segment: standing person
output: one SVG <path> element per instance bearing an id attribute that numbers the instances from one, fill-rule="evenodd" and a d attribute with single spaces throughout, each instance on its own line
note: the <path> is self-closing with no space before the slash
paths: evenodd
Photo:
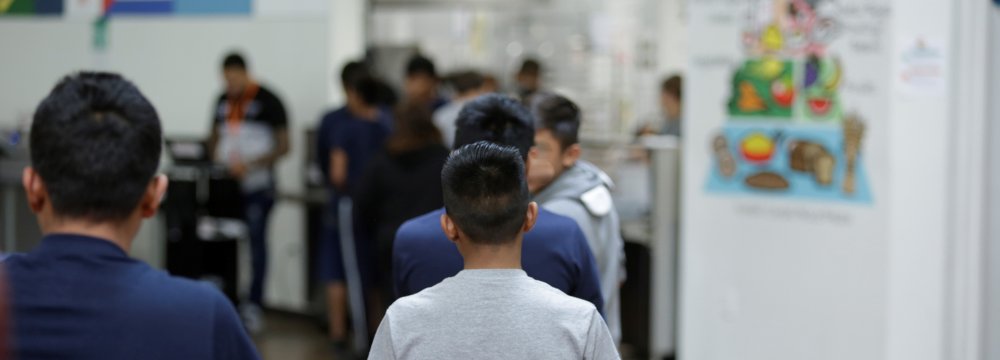
<path id="1" fill-rule="evenodd" d="M 619 289 L 625 278 L 625 265 L 624 242 L 621 236 L 618 214 L 610 193 L 613 184 L 608 176 L 594 165 L 580 159 L 581 151 L 578 134 L 582 115 L 577 105 L 562 96 L 552 95 L 540 99 L 533 110 L 536 121 L 535 146 L 537 156 L 532 158 L 532 166 L 545 166 L 551 169 L 552 175 L 547 181 L 533 186 L 534 199 L 544 208 L 558 214 L 574 219 L 583 231 L 596 260 L 601 280 L 601 291 L 604 297 L 604 310 L 610 330 L 617 343 L 621 337 Z"/>
<path id="2" fill-rule="evenodd" d="M 242 306 L 241 311 L 246 326 L 253 334 L 262 331 L 264 324 L 261 310 L 265 278 L 267 271 L 267 229 L 270 212 L 275 202 L 276 182 L 274 168 L 279 159 L 289 152 L 288 120 L 284 106 L 277 96 L 254 80 L 250 75 L 247 63 L 241 55 L 233 53 L 225 57 L 222 68 L 226 87 L 225 92 L 218 97 L 208 148 L 215 161 L 226 165 L 231 175 L 239 181 L 244 195 L 245 217 L 248 227 L 251 247 L 252 279 L 248 302 Z"/>
<path id="3" fill-rule="evenodd" d="M 442 135 L 432 122 L 430 112 L 422 104 L 404 104 L 395 111 L 394 133 L 387 139 L 385 149 L 373 157 L 359 185 L 355 200 L 360 227 L 370 234 L 376 246 L 376 261 L 379 278 L 380 298 L 390 304 L 395 297 L 392 287 L 391 276 L 392 244 L 397 230 L 405 221 L 443 206 L 440 173 L 450 151 L 442 143 Z"/>
<path id="4" fill-rule="evenodd" d="M 347 100 L 346 105 L 323 116 L 318 133 L 317 146 L 319 166 L 327 176 L 330 193 L 330 199 L 324 222 L 324 229 L 319 248 L 318 261 L 320 278 L 326 285 L 329 327 L 329 337 L 335 352 L 342 355 L 347 354 L 347 315 L 348 295 L 351 296 L 352 317 L 354 324 L 356 351 L 367 345 L 368 327 L 374 330 L 374 326 L 366 326 L 365 294 L 374 284 L 373 259 L 363 232 L 354 232 L 356 218 L 352 213 L 352 198 L 370 158 L 380 151 L 390 132 L 391 117 L 389 113 L 377 106 L 378 96 L 378 84 L 365 65 L 359 62 L 352 62 L 345 65 L 341 73 L 341 80 Z M 371 317 L 372 325 L 377 324 L 375 317 Z"/>
<path id="5" fill-rule="evenodd" d="M 546 283 L 572 296 L 589 301 L 599 310 L 603 309 L 603 301 L 595 260 L 579 226 L 571 219 L 542 209 L 538 215 L 538 222 L 532 231 L 525 236 L 523 248 L 523 266 L 528 275 Z M 414 294 L 462 271 L 462 258 L 439 225 L 439 220 L 445 209 L 438 209 L 404 223 L 397 232 L 393 247 L 393 269 L 396 294 L 401 297 Z M 455 146 L 459 147 L 479 141 L 489 141 L 497 144 L 517 147 L 525 161 L 534 142 L 533 120 L 526 108 L 513 98 L 495 94 L 481 96 L 468 103 L 458 117 Z"/>
<path id="6" fill-rule="evenodd" d="M 434 123 L 438 128 L 444 137 L 444 146 L 451 148 L 454 141 L 455 123 L 459 113 L 466 103 L 483 93 L 484 78 L 479 73 L 472 71 L 463 71 L 453 76 L 451 81 L 456 94 L 452 101 L 441 108 L 434 113 Z"/>
<path id="7" fill-rule="evenodd" d="M 516 94 L 523 104 L 527 106 L 531 106 L 535 96 L 541 92 L 542 66 L 538 60 L 532 58 L 528 58 L 523 61 L 515 77 L 516 85 Z"/>
<path id="8" fill-rule="evenodd" d="M 545 283 L 531 278 L 522 268 L 522 249 L 525 233 L 532 229 L 538 218 L 538 205 L 531 201 L 525 177 L 525 165 L 518 148 L 504 147 L 484 141 L 458 148 L 448 161 L 441 175 L 446 211 L 438 218 L 439 226 L 463 258 L 463 269 L 454 276 L 416 294 L 402 298 L 391 306 L 376 335 L 369 359 L 619 359 L 615 345 L 601 316 L 593 304 L 567 295 Z"/>
<path id="9" fill-rule="evenodd" d="M 13 255 L 3 261 L 10 297 L 12 321 L 12 356 L 19 359 L 100 359 L 104 360 L 147 359 L 256 359 L 260 358 L 229 300 L 211 285 L 171 276 L 127 255 L 143 220 L 155 216 L 169 183 L 165 176 L 157 174 L 162 146 L 162 129 L 155 109 L 133 84 L 116 74 L 84 72 L 64 78 L 40 104 L 35 112 L 30 135 L 31 166 L 24 170 L 22 179 L 29 207 L 36 216 L 44 237 L 38 247 L 30 253 Z"/>
<path id="10" fill-rule="evenodd" d="M 661 105 L 664 116 L 664 123 L 659 132 L 662 135 L 668 135 L 681 136 L 683 127 L 682 118 L 682 90 L 683 86 L 681 76 L 677 75 L 673 75 L 663 81 L 661 85 L 661 95 L 660 93 Z"/>
<path id="11" fill-rule="evenodd" d="M 404 92 L 404 102 L 408 102 L 420 104 L 424 104 L 432 111 L 437 111 L 449 102 L 438 95 L 439 78 L 434 63 L 429 59 L 421 55 L 415 55 L 408 61 L 405 69 Z"/>

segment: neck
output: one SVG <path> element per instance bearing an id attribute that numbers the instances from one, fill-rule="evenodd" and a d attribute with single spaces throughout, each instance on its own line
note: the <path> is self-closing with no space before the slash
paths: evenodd
<path id="1" fill-rule="evenodd" d="M 135 235 L 138 229 L 138 225 L 133 226 L 107 223 L 97 223 L 75 220 L 64 220 L 54 222 L 50 224 L 43 224 L 42 229 L 44 235 L 57 234 L 66 234 L 79 235 L 103 239 L 113 243 L 121 248 L 128 254 Z"/>
<path id="2" fill-rule="evenodd" d="M 475 245 L 469 244 L 462 253 L 466 270 L 485 269 L 521 269 L 521 241 L 519 240 L 514 243 L 501 245 Z"/>

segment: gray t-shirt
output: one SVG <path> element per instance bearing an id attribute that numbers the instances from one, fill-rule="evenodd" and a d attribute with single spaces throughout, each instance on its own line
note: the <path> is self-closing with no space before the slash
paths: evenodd
<path id="1" fill-rule="evenodd" d="M 368 359 L 620 359 L 604 320 L 591 303 L 571 297 L 544 283 L 530 278 L 522 269 L 503 270 L 464 270 L 434 286 L 416 294 L 399 299 L 389 308 L 376 334 Z"/>

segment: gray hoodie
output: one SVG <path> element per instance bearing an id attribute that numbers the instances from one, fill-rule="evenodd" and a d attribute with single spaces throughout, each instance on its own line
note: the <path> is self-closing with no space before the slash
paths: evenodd
<path id="1" fill-rule="evenodd" d="M 613 202 L 610 191 L 614 185 L 610 178 L 602 171 L 591 163 L 580 160 L 573 166 L 567 169 L 545 188 L 535 195 L 534 200 L 547 210 L 574 219 L 584 233 L 597 263 L 605 306 L 604 311 L 609 329 L 616 342 L 620 342 L 621 334 L 619 289 L 620 285 L 625 279 L 625 264 L 624 243 L 621 235 L 618 214 Z"/>

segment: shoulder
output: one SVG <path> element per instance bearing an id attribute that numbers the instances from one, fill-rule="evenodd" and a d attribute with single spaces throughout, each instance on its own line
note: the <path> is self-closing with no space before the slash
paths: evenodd
<path id="1" fill-rule="evenodd" d="M 532 234 L 536 232 L 543 236 L 550 236 L 560 234 L 565 234 L 568 232 L 579 232 L 579 227 L 574 219 L 551 211 L 545 208 L 540 208 L 539 211 L 538 220 L 534 229 L 528 234 Z"/>
<path id="2" fill-rule="evenodd" d="M 440 223 L 440 217 L 443 213 L 444 209 L 438 209 L 430 212 L 407 221 L 401 225 L 397 232 L 396 239 L 397 246 L 402 245 L 407 245 L 421 242 L 427 239 L 436 237 L 441 234 Z"/>
<path id="3" fill-rule="evenodd" d="M 562 291 L 553 287 L 547 283 L 530 278 L 531 286 L 537 297 L 536 302 L 538 306 L 547 308 L 551 311 L 555 311 L 573 317 L 583 317 L 597 312 L 596 307 L 590 302 L 568 295 Z"/>
<path id="4" fill-rule="evenodd" d="M 276 101 L 280 101 L 277 95 L 266 86 L 262 85 L 259 85 L 259 88 L 257 96 L 264 99 Z"/>

